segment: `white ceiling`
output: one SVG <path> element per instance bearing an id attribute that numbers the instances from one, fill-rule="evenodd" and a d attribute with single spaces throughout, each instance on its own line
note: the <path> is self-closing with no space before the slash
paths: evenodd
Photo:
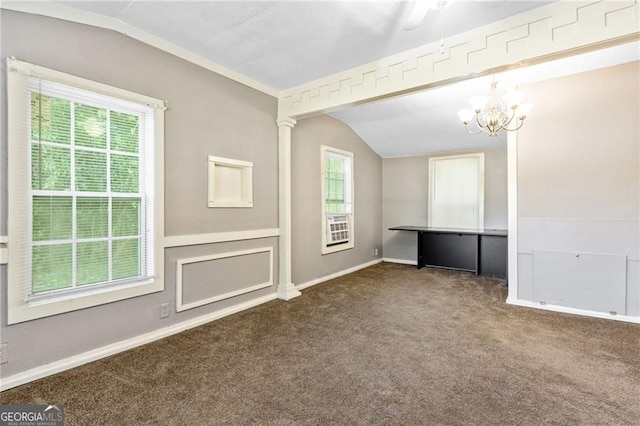
<path id="1" fill-rule="evenodd" d="M 443 27 L 439 11 L 430 9 L 420 26 L 410 32 L 402 29 L 415 4 L 415 0 L 323 1 L 290 0 L 286 1 L 151 1 L 145 0 L 123 1 L 81 1 L 55 1 L 61 4 L 110 17 L 140 29 L 277 90 L 285 89 L 425 44 L 440 40 L 442 30 L 445 38 L 544 5 L 550 1 L 503 0 L 499 1 L 459 0 L 451 2 L 445 9 Z M 435 152 L 469 149 L 505 142 L 504 137 L 495 140 L 483 135 L 469 136 L 457 120 L 456 110 L 466 107 L 467 97 L 488 91 L 488 80 L 469 81 L 412 95 L 365 105 L 331 114 L 352 127 L 364 141 L 383 157 L 413 155 Z M 638 45 L 631 49 L 637 60 Z M 621 57 L 626 51 L 614 55 L 619 63 Z M 547 74 L 539 69 L 537 75 Z M 561 69 L 558 64 L 550 68 Z M 524 82 L 524 76 L 517 81 Z"/>

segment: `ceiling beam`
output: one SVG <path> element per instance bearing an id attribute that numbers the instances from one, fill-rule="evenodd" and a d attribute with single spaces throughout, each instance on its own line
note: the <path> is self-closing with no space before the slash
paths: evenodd
<path id="1" fill-rule="evenodd" d="M 440 43 L 432 43 L 358 67 L 323 78 L 280 92 L 278 118 L 303 118 L 377 100 L 394 97 L 480 76 L 544 62 L 640 39 L 640 7 L 638 0 L 620 1 L 601 1 L 591 2 L 555 2 L 461 34 L 445 39 L 444 51 L 440 52 Z"/>

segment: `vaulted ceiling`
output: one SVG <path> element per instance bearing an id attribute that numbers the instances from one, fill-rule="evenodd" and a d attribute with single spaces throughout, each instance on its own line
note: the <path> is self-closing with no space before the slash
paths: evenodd
<path id="1" fill-rule="evenodd" d="M 145 0 L 117 1 L 65 1 L 59 2 L 69 6 L 113 17 L 180 46 L 278 90 L 285 89 L 431 42 L 438 40 L 443 28 L 445 37 L 487 24 L 547 3 L 540 1 L 452 1 L 444 10 L 444 26 L 438 9 L 429 10 L 420 25 L 411 31 L 402 30 L 416 1 L 304 1 L 151 1 Z"/>
<path id="2" fill-rule="evenodd" d="M 543 5 L 550 1 L 493 1 L 449 0 L 444 10 L 430 9 L 414 30 L 403 30 L 417 0 L 335 1 L 155 1 L 141 0 L 127 1 L 111 0 L 107 1 L 57 1 L 52 3 L 66 10 L 100 15 L 146 32 L 247 77 L 277 91 L 288 88 L 444 38 L 518 14 Z M 458 121 L 456 111 L 465 107 L 468 97 L 487 92 L 489 79 L 485 77 L 403 97 L 360 106 L 331 114 L 348 125 L 382 157 L 413 155 L 436 152 L 455 151 L 504 144 L 506 138 L 490 139 L 484 135 L 476 136 L 468 135 Z M 511 84 L 551 77 L 638 59 L 639 48 L 637 44 L 608 52 L 596 52 L 577 60 L 573 59 L 552 63 L 515 75 L 503 75 L 498 78 Z"/>

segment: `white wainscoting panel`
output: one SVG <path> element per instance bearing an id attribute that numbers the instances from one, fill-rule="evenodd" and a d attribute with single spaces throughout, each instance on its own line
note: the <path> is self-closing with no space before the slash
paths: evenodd
<path id="1" fill-rule="evenodd" d="M 599 312 L 614 313 L 621 315 L 626 315 L 626 298 L 627 256 L 616 254 L 533 250 L 533 302 L 548 304 Z"/>
<path id="2" fill-rule="evenodd" d="M 274 285 L 273 246 L 252 249 L 214 254 L 202 256 L 178 259 L 176 267 L 176 310 L 179 312 L 269 287 Z M 238 283 L 246 284 L 239 289 Z"/>

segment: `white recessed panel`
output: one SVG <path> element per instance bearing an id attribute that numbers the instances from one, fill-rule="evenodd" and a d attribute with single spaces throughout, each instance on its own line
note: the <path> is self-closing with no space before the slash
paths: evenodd
<path id="1" fill-rule="evenodd" d="M 252 173 L 253 163 L 249 162 L 212 156 L 208 156 L 208 162 L 209 166 L 208 171 L 209 176 L 208 189 L 208 207 L 253 207 L 252 190 Z"/>
<path id="2" fill-rule="evenodd" d="M 273 286 L 274 281 L 273 258 L 273 247 L 263 247 L 259 248 L 178 259 L 176 263 L 176 311 L 180 312 L 186 310 L 227 299 L 269 287 Z"/>
<path id="3" fill-rule="evenodd" d="M 627 259 L 626 255 L 533 250 L 533 300 L 540 303 L 606 313 L 626 314 L 626 287 Z"/>
<path id="4" fill-rule="evenodd" d="M 243 171 L 241 168 L 223 165 L 218 164 L 214 169 L 214 191 L 216 200 L 228 202 L 236 200 L 242 200 L 242 177 Z"/>

